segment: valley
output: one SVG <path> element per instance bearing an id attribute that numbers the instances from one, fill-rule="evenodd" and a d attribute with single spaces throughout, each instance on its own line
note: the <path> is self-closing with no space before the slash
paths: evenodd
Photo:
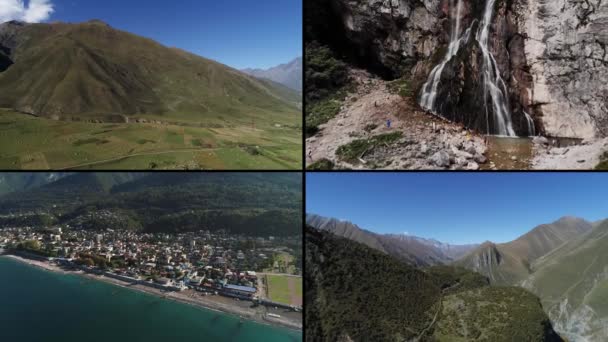
<path id="1" fill-rule="evenodd" d="M 298 169 L 302 157 L 301 132 L 296 123 L 289 127 L 284 121 L 280 128 L 272 125 L 253 128 L 242 123 L 240 127 L 224 123 L 198 124 L 182 122 L 162 123 L 162 119 L 149 116 L 142 117 L 147 123 L 101 123 L 70 121 L 59 121 L 22 114 L 0 109 L 0 162 L 0 168 L 9 169 L 131 169 Z"/>
<path id="2" fill-rule="evenodd" d="M 249 75 L 215 61 L 117 29 L 102 21 L 94 20 L 80 23 L 33 24 L 15 21 L 0 24 L 0 56 L 10 61 L 0 66 L 0 168 L 9 169 L 298 169 L 302 161 L 302 132 L 301 94 L 279 83 Z"/>
<path id="3" fill-rule="evenodd" d="M 486 242 L 470 245 L 453 245 L 409 235 L 378 234 L 346 221 L 307 214 L 306 222 L 309 227 L 307 233 L 334 236 L 323 239 L 334 239 L 344 244 L 359 245 L 396 261 L 427 273 L 435 273 L 454 281 L 442 287 L 443 292 L 456 292 L 442 295 L 438 309 L 431 309 L 421 317 L 433 318 L 435 310 L 440 310 L 438 321 L 433 328 L 429 327 L 422 335 L 433 335 L 439 341 L 464 341 L 477 340 L 479 335 L 488 336 L 484 331 L 503 331 L 497 336 L 506 336 L 503 330 L 509 323 L 497 324 L 487 320 L 488 315 L 503 315 L 492 311 L 510 306 L 509 301 L 515 303 L 538 302 L 550 320 L 552 326 L 559 335 L 569 341 L 599 342 L 608 338 L 607 322 L 608 318 L 608 255 L 606 247 L 608 240 L 608 221 L 589 222 L 581 218 L 566 216 L 550 223 L 538 225 L 525 234 L 512 241 L 505 243 Z M 485 281 L 491 286 L 471 291 L 461 291 L 468 287 L 465 282 L 476 277 Z M 557 336 L 546 337 L 531 339 L 535 341 L 559 341 Z M 489 303 L 487 298 L 498 298 L 500 304 Z M 533 310 L 531 306 L 528 310 L 522 315 L 529 315 Z M 517 318 L 511 314 L 500 317 Z M 457 330 L 460 337 L 451 336 Z M 412 340 L 427 341 L 420 337 Z M 469 276 L 464 270 L 472 271 Z"/>

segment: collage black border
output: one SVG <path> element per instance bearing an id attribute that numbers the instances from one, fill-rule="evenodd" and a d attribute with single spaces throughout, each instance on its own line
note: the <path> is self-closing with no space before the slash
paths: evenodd
<path id="1" fill-rule="evenodd" d="M 307 106 L 305 94 L 306 88 L 306 52 L 305 48 L 306 44 L 305 40 L 306 34 L 306 7 L 304 4 L 306 0 L 302 0 L 302 6 L 301 10 L 302 16 L 302 42 L 301 46 L 302 70 L 302 113 L 301 117 L 302 141 L 302 158 L 301 169 L 287 169 L 283 170 L 277 169 L 235 169 L 213 170 L 148 170 L 126 169 L 98 170 L 22 170 L 0 169 L 1 173 L 9 172 L 14 173 L 38 173 L 61 172 L 131 172 L 172 173 L 194 172 L 207 173 L 290 173 L 300 173 L 301 185 L 302 242 L 302 270 L 303 292 L 302 331 L 302 341 L 307 341 L 306 334 L 306 235 L 307 195 L 306 197 L 307 183 L 307 175 L 315 173 L 412 173 L 478 173 L 482 174 L 487 173 L 540 173 L 547 172 L 551 173 L 558 172 L 564 173 L 573 172 L 579 173 L 583 172 L 600 173 L 606 171 L 592 170 L 487 170 L 477 171 L 455 170 L 306 170 L 307 157 L 306 142 L 306 119 L 305 115 Z"/>

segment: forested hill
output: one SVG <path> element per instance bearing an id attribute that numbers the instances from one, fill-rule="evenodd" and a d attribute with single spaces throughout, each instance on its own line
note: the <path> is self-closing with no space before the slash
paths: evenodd
<path id="1" fill-rule="evenodd" d="M 305 254 L 306 262 L 305 283 L 306 319 L 306 341 L 492 341 L 496 342 L 519 341 L 563 341 L 555 332 L 537 297 L 522 288 L 488 286 L 488 278 L 462 268 L 447 266 L 438 266 L 427 268 L 416 268 L 363 244 L 307 226 L 305 234 L 306 243 Z"/>
<path id="2" fill-rule="evenodd" d="M 31 190 L 13 193 L 0 197 L 0 211 L 4 214 L 17 214 L 0 218 L 0 226 L 19 225 L 45 225 L 52 224 L 69 225 L 81 229 L 128 229 L 155 232 L 171 232 L 224 229 L 231 232 L 252 235 L 272 235 L 281 236 L 301 234 L 302 216 L 301 175 L 286 173 L 79 173 Z M 45 213 L 44 218 L 40 220 L 40 213 Z"/>

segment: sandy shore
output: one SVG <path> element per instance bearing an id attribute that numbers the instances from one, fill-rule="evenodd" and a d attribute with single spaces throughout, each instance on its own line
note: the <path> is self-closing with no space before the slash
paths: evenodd
<path id="1" fill-rule="evenodd" d="M 95 280 L 101 281 L 118 286 L 140 291 L 170 300 L 200 307 L 210 310 L 217 311 L 234 315 L 263 324 L 272 325 L 298 330 L 302 330 L 301 314 L 294 315 L 299 317 L 299 323 L 297 319 L 287 319 L 268 317 L 266 308 L 262 306 L 252 307 L 252 303 L 248 301 L 241 301 L 221 296 L 212 295 L 204 296 L 200 293 L 192 290 L 187 290 L 180 292 L 166 292 L 162 290 L 138 284 L 133 284 L 116 279 L 92 274 L 81 271 L 68 271 L 56 265 L 46 262 L 28 259 L 13 255 L 6 255 L 4 256 L 45 270 L 66 274 L 75 274 Z M 288 317 L 295 317 L 291 313 Z M 277 313 L 274 309 L 270 312 Z"/>

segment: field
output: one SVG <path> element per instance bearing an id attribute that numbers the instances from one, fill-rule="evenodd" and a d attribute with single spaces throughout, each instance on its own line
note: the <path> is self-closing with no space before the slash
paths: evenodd
<path id="1" fill-rule="evenodd" d="M 267 118 L 255 125 L 242 122 L 163 122 L 153 117 L 147 117 L 149 123 L 96 123 L 68 121 L 58 121 L 31 116 L 0 109 L 0 168 L 9 169 L 185 169 L 300 169 L 302 162 L 301 118 L 276 118 L 277 124 Z"/>
<path id="2" fill-rule="evenodd" d="M 282 303 L 301 306 L 303 301 L 302 278 L 297 276 L 280 275 L 272 274 L 266 274 L 266 281 L 268 288 L 268 295 L 271 300 Z"/>

